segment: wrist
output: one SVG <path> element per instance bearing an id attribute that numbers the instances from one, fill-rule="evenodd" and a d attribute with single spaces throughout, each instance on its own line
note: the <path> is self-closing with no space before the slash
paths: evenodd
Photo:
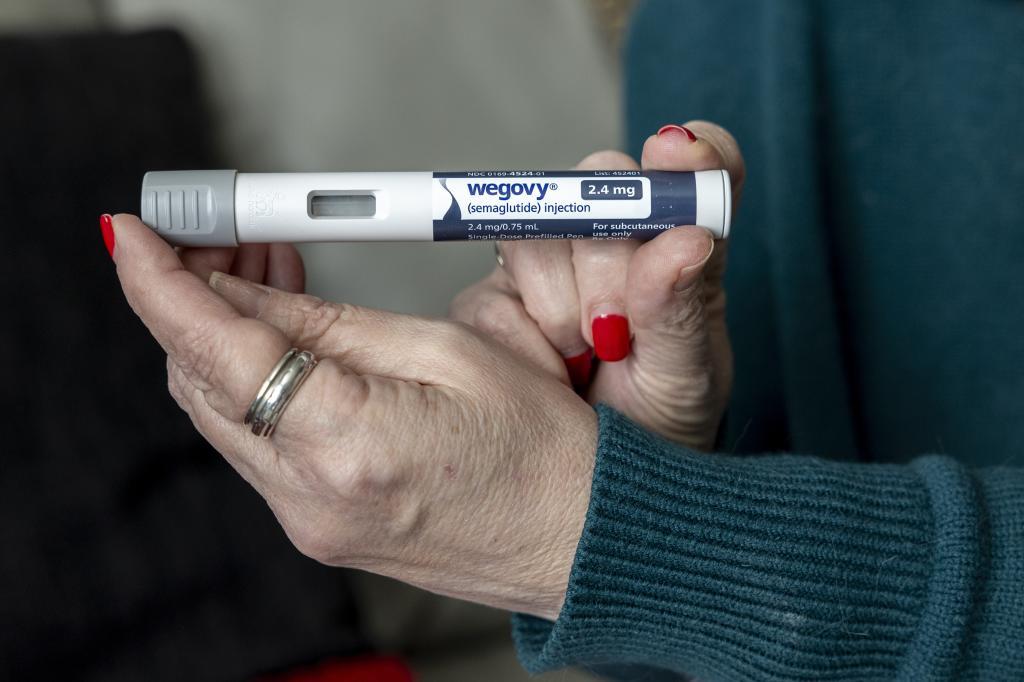
<path id="1" fill-rule="evenodd" d="M 581 409 L 573 411 L 572 427 L 567 421 L 562 423 L 558 431 L 561 443 L 552 450 L 552 476 L 548 477 L 548 494 L 550 512 L 547 516 L 546 527 L 550 544 L 547 553 L 546 569 L 537 596 L 537 607 L 528 613 L 550 620 L 556 620 L 564 602 L 569 579 L 589 507 L 598 437 L 598 424 L 597 413 L 583 401 L 577 401 Z"/>

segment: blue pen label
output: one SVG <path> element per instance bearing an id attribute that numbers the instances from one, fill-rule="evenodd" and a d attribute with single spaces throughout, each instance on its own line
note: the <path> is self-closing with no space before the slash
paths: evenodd
<path id="1" fill-rule="evenodd" d="M 676 225 L 693 223 L 696 211 L 695 184 L 692 173 L 670 173 L 627 171 L 605 171 L 581 173 L 560 171 L 487 171 L 483 172 L 433 173 L 433 220 L 435 240 L 619 238 L 649 238 Z"/>

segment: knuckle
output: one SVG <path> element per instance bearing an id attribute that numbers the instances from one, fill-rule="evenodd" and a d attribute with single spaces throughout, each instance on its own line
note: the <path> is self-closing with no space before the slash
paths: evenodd
<path id="1" fill-rule="evenodd" d="M 183 335 L 174 357 L 184 378 L 191 382 L 196 389 L 206 392 L 217 387 L 226 387 L 236 384 L 245 353 L 244 347 L 270 346 L 275 334 L 263 323 L 250 318 L 239 317 L 226 321 L 219 321 L 196 325 Z M 244 346 L 239 344 L 240 339 L 246 340 Z"/>
<path id="2" fill-rule="evenodd" d="M 523 314 L 520 304 L 508 297 L 502 296 L 496 296 L 484 304 L 477 307 L 474 312 L 471 321 L 473 327 L 491 336 L 500 337 L 508 334 L 521 322 Z"/>
<path id="3" fill-rule="evenodd" d="M 369 385 L 364 378 L 354 374 L 340 372 L 334 384 L 334 392 L 338 399 L 334 401 L 337 409 L 343 414 L 350 417 L 356 416 L 363 411 L 370 402 L 371 394 Z"/>
<path id="4" fill-rule="evenodd" d="M 345 303 L 336 303 L 311 295 L 306 294 L 299 296 L 295 304 L 288 306 L 288 328 L 297 330 L 296 340 L 300 345 L 315 346 L 324 343 L 340 324 L 357 319 L 366 312 L 357 306 Z"/>
<path id="5" fill-rule="evenodd" d="M 704 284 L 699 281 L 692 286 L 676 294 L 672 305 L 663 310 L 658 316 L 651 319 L 652 327 L 667 338 L 671 338 L 676 345 L 682 344 L 688 346 L 705 338 L 707 334 L 708 316 L 704 303 Z"/>
<path id="6" fill-rule="evenodd" d="M 381 500 L 391 496 L 404 485 L 408 477 L 404 467 L 398 464 L 397 460 L 387 452 L 375 452 L 371 454 L 364 449 L 354 452 L 350 450 L 340 457 L 332 453 L 313 458 L 311 464 L 318 481 L 328 486 L 335 496 L 351 505 L 360 505 L 366 503 L 376 504 Z"/>
<path id="7" fill-rule="evenodd" d="M 399 466 L 394 458 L 387 456 L 377 456 L 372 458 L 355 458 L 355 466 L 348 467 L 345 478 L 348 492 L 357 499 L 367 499 L 373 497 L 388 496 L 402 486 L 405 479 L 404 467 Z"/>
<path id="8" fill-rule="evenodd" d="M 175 370 L 172 374 L 169 370 L 168 383 L 168 390 L 170 395 L 177 405 L 189 418 L 193 425 L 203 433 L 201 418 L 201 411 L 197 410 L 194 404 L 196 397 L 196 391 L 188 383 L 179 370 Z"/>
<path id="9" fill-rule="evenodd" d="M 486 286 L 484 282 L 479 282 L 462 290 L 454 297 L 449 305 L 449 317 L 472 324 L 477 309 L 483 305 L 487 296 Z"/>
<path id="10" fill-rule="evenodd" d="M 185 398 L 185 394 L 180 373 L 172 363 L 168 362 L 167 367 L 167 388 L 169 393 L 180 406 Z"/>
<path id="11" fill-rule="evenodd" d="M 507 331 L 505 337 L 498 337 L 499 332 L 491 334 L 464 323 L 451 321 L 445 323 L 431 343 L 434 356 L 450 362 L 450 358 L 459 358 L 458 366 L 452 367 L 451 378 L 464 378 L 477 371 L 481 362 L 488 358 L 490 345 L 496 341 L 500 344 L 507 341 Z"/>
<path id="12" fill-rule="evenodd" d="M 177 379 L 169 375 L 167 384 L 168 392 L 177 405 L 185 411 L 187 407 L 187 399 L 179 384 Z"/>
<path id="13" fill-rule="evenodd" d="M 183 334 L 177 347 L 175 355 L 183 359 L 178 365 L 191 378 L 200 382 L 199 387 L 205 388 L 209 387 L 211 379 L 215 376 L 218 362 L 222 349 L 221 331 L 210 324 L 196 324 Z"/>
<path id="14" fill-rule="evenodd" d="M 575 340 L 579 335 L 579 314 L 576 310 L 568 309 L 554 301 L 546 301 L 540 302 L 526 301 L 526 311 L 532 319 L 536 321 L 544 335 L 553 343 L 560 346 Z"/>
<path id="15" fill-rule="evenodd" d="M 306 345 L 312 345 L 321 341 L 338 322 L 342 318 L 343 312 L 342 306 L 311 295 L 304 295 L 297 306 L 293 310 L 293 314 L 300 317 L 292 327 L 299 329 L 299 340 Z"/>
<path id="16" fill-rule="evenodd" d="M 301 419 L 302 428 L 287 430 L 288 438 L 300 441 L 303 447 L 312 447 L 314 452 L 321 446 L 324 438 L 333 438 L 342 433 L 347 433 L 350 426 L 360 415 L 370 401 L 370 394 L 365 378 L 345 371 L 329 358 L 320 362 L 296 396 L 295 401 L 284 414 L 278 432 L 278 437 L 285 431 L 284 424 L 295 425 L 295 421 Z"/>
<path id="17" fill-rule="evenodd" d="M 704 307 L 701 302 L 701 295 L 699 291 L 688 291 L 681 295 L 684 297 L 683 304 L 675 308 L 664 320 L 664 327 L 677 331 L 681 336 L 690 337 L 704 334 L 706 323 L 706 315 Z"/>
<path id="18" fill-rule="evenodd" d="M 448 317 L 465 321 L 470 321 L 472 318 L 472 311 L 474 310 L 475 298 L 471 289 L 467 289 L 458 293 L 449 304 L 448 309 Z"/>
<path id="19" fill-rule="evenodd" d="M 286 535 L 298 551 L 305 556 L 321 563 L 330 563 L 337 550 L 332 544 L 326 533 L 321 530 L 321 524 L 301 522 L 295 523 L 283 522 L 282 526 Z"/>
<path id="20" fill-rule="evenodd" d="M 301 459 L 278 459 L 277 479 L 279 484 L 275 492 L 267 496 L 268 503 L 289 540 L 300 553 L 322 563 L 337 563 L 337 559 L 344 555 L 345 534 L 341 532 L 337 520 L 339 509 L 334 498 L 317 471 L 311 464 L 312 460 L 309 456 Z"/>
<path id="21" fill-rule="evenodd" d="M 475 329 L 470 325 L 460 321 L 452 320 L 442 320 L 434 323 L 430 332 L 430 343 L 435 350 L 445 353 L 456 353 L 468 351 L 473 348 L 478 339 L 479 330 Z"/>

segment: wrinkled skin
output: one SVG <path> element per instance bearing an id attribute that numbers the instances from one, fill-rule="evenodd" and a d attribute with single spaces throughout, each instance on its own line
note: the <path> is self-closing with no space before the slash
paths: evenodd
<path id="1" fill-rule="evenodd" d="M 167 353 L 169 391 L 201 433 L 266 500 L 297 549 L 323 563 L 363 568 L 441 593 L 550 618 L 557 616 L 586 509 L 596 443 L 596 415 L 570 388 L 477 331 L 455 321 L 423 319 L 331 303 L 214 272 L 210 284 L 185 268 L 182 259 L 201 272 L 211 264 L 250 267 L 252 263 L 230 263 L 238 255 L 184 252 L 181 257 L 132 215 L 114 217 L 117 269 L 128 301 Z M 240 422 L 269 369 L 292 346 L 312 350 L 321 361 L 290 403 L 271 439 L 258 439 Z"/>
<path id="2" fill-rule="evenodd" d="M 592 347 L 591 321 L 598 312 L 624 314 L 633 330 L 632 353 L 620 362 L 601 363 L 585 395 L 592 404 L 607 403 L 663 437 L 700 449 L 710 449 L 728 398 L 732 379 L 732 358 L 725 322 L 725 296 L 722 286 L 726 257 L 726 241 L 714 241 L 705 229 L 681 226 L 643 244 L 635 241 L 511 241 L 501 243 L 504 265 L 458 295 L 451 306 L 451 316 L 477 327 L 567 383 L 569 379 L 563 361 Z M 743 162 L 735 141 L 726 131 L 710 123 L 698 121 L 685 124 L 698 138 L 692 142 L 682 131 L 670 130 L 646 140 L 640 164 L 621 152 L 605 151 L 589 155 L 578 165 L 578 169 L 633 170 L 686 170 L 727 169 L 732 177 L 735 208 L 745 176 Z"/>

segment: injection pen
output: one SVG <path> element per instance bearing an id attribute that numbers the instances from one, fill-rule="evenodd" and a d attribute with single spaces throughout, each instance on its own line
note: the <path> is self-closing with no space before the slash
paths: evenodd
<path id="1" fill-rule="evenodd" d="M 649 239 L 677 225 L 699 225 L 711 231 L 717 239 L 728 237 L 731 217 L 730 177 L 725 169 L 690 172 L 651 171 L 531 171 L 242 173 L 232 170 L 147 172 L 142 182 L 141 215 L 144 222 L 172 244 L 184 246 L 234 246 L 241 243 L 294 242 L 496 240 L 535 239 Z"/>

